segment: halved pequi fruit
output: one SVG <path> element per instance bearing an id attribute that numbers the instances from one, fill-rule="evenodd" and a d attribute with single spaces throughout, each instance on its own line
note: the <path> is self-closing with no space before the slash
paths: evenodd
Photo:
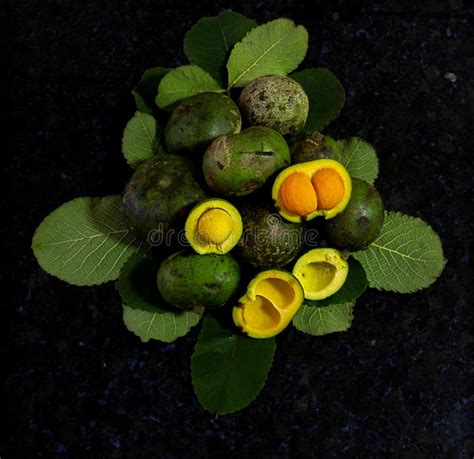
<path id="1" fill-rule="evenodd" d="M 158 289 L 164 300 L 171 305 L 183 309 L 190 309 L 196 306 L 203 306 L 213 310 L 225 304 L 235 292 L 240 282 L 240 270 L 239 265 L 231 255 L 218 255 L 214 254 L 200 255 L 191 252 L 182 251 L 172 255 L 163 261 L 158 271 L 157 278 Z"/>
<path id="2" fill-rule="evenodd" d="M 293 275 L 298 279 L 302 286 L 304 291 L 304 298 L 312 300 L 321 300 L 330 296 L 338 291 L 344 283 L 347 277 L 349 268 L 347 263 L 342 257 L 338 250 L 331 248 L 318 248 L 309 251 L 297 260 L 293 269 Z"/>
<path id="3" fill-rule="evenodd" d="M 255 338 L 269 338 L 276 335 L 286 328 L 302 304 L 304 297 L 303 290 L 299 282 L 291 273 L 281 270 L 268 270 L 258 274 L 248 285 L 246 294 L 239 300 L 239 304 L 233 308 L 233 319 L 236 326 L 249 336 Z"/>
<path id="4" fill-rule="evenodd" d="M 320 159 L 290 166 L 279 173 L 273 185 L 272 194 L 275 206 L 281 215 L 286 219 L 293 222 L 307 221 L 319 216 L 323 216 L 327 219 L 332 218 L 344 210 L 351 196 L 351 179 L 346 169 L 337 161 L 330 159 Z"/>
<path id="5" fill-rule="evenodd" d="M 185 224 L 185 235 L 192 248 L 199 254 L 214 253 L 224 254 L 230 251 L 238 242 L 241 237 L 243 229 L 242 219 L 238 210 L 226 200 L 215 198 L 211 198 L 198 203 L 190 212 Z"/>

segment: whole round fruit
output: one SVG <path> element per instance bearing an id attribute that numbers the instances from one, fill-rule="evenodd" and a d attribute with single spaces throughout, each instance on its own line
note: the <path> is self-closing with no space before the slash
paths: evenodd
<path id="1" fill-rule="evenodd" d="M 123 197 L 123 204 L 124 212 L 134 230 L 141 234 L 146 234 L 151 231 L 157 231 L 161 234 L 171 228 L 175 227 L 180 217 L 185 217 L 188 207 L 207 197 L 204 191 L 195 179 L 195 167 L 190 158 L 174 155 L 162 155 L 152 157 L 141 164 L 133 174 L 126 186 Z"/>
<path id="2" fill-rule="evenodd" d="M 169 153 L 203 152 L 206 148 L 216 137 L 240 132 L 241 126 L 241 116 L 237 106 L 230 97 L 219 93 L 208 92 L 196 95 L 179 103 L 172 112 L 165 128 L 165 142 Z"/>
<path id="3" fill-rule="evenodd" d="M 384 221 L 384 206 L 380 195 L 374 186 L 364 181 L 352 178 L 352 193 L 348 204 L 344 211 L 332 219 L 328 220 L 323 223 L 328 240 L 333 244 L 339 247 L 353 251 L 365 249 L 370 244 L 377 238 L 379 234 Z"/>
<path id="4" fill-rule="evenodd" d="M 190 309 L 194 306 L 203 306 L 214 310 L 225 304 L 237 289 L 240 281 L 240 269 L 238 264 L 230 254 L 223 255 L 211 254 L 199 255 L 194 253 L 182 251 L 172 255 L 161 263 L 157 276 L 157 284 L 161 295 L 168 304 L 183 309 Z"/>
<path id="5" fill-rule="evenodd" d="M 250 203 L 240 207 L 244 228 L 242 236 L 236 248 L 236 252 L 239 257 L 253 266 L 259 268 L 282 267 L 291 262 L 298 254 L 303 247 L 304 243 L 304 225 L 299 223 L 291 223 L 284 220 L 276 213 L 269 210 L 266 206 L 255 205 Z"/>
<path id="6" fill-rule="evenodd" d="M 205 179 L 207 184 L 214 192 L 224 195 L 230 195 L 243 196 L 253 192 L 264 185 L 266 181 L 274 172 L 290 164 L 290 155 L 289 148 L 284 138 L 276 131 L 267 127 L 255 126 L 246 129 L 237 134 L 222 136 L 214 140 L 204 154 L 202 166 Z"/>
<path id="7" fill-rule="evenodd" d="M 247 85 L 241 93 L 239 100 L 239 104 L 246 118 L 251 125 L 259 125 L 269 127 L 277 131 L 283 135 L 293 136 L 301 131 L 305 125 L 307 119 L 309 108 L 309 100 L 304 90 L 300 84 L 291 78 L 275 75 L 271 75 L 258 78 Z"/>
<path id="8" fill-rule="evenodd" d="M 292 163 L 295 164 L 320 159 L 333 159 L 340 162 L 340 150 L 335 140 L 318 132 L 314 132 L 312 135 L 295 143 L 291 147 L 291 155 Z"/>

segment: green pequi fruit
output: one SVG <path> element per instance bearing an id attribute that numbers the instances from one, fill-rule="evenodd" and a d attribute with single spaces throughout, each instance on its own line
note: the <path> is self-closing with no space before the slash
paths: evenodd
<path id="1" fill-rule="evenodd" d="M 339 247 L 353 251 L 361 250 L 367 248 L 369 244 L 375 240 L 379 234 L 384 220 L 384 205 L 379 193 L 373 185 L 353 177 L 352 182 L 352 192 L 351 197 L 347 206 L 343 212 L 332 219 L 324 222 L 324 227 L 328 240 L 333 244 Z"/>
<path id="2" fill-rule="evenodd" d="M 203 306 L 214 310 L 225 304 L 237 289 L 240 281 L 240 269 L 238 264 L 232 256 L 212 254 L 200 255 L 194 253 L 182 251 L 172 255 L 161 263 L 157 276 L 157 282 L 158 288 L 164 300 L 171 305 L 183 309 L 189 309 L 195 306 Z"/>
<path id="3" fill-rule="evenodd" d="M 207 197 L 204 191 L 195 179 L 195 168 L 190 158 L 173 155 L 164 155 L 151 158 L 140 165 L 133 174 L 126 186 L 123 197 L 124 212 L 134 230 L 145 235 L 151 231 L 156 231 L 160 234 L 175 226 L 180 218 L 184 217 L 189 207 Z"/>
<path id="4" fill-rule="evenodd" d="M 274 129 L 283 135 L 291 137 L 298 133 L 304 128 L 307 118 L 309 110 L 309 100 L 304 90 L 300 84 L 291 78 L 275 75 L 271 75 L 258 78 L 248 84 L 241 93 L 239 100 L 239 104 L 245 116 L 250 124 L 264 126 Z"/>
<path id="5" fill-rule="evenodd" d="M 165 141 L 167 149 L 170 153 L 193 152 L 203 152 L 206 148 L 216 137 L 240 132 L 241 126 L 241 116 L 237 106 L 230 97 L 219 93 L 208 92 L 198 94 L 179 103 L 172 112 L 165 128 Z"/>
<path id="6" fill-rule="evenodd" d="M 265 181 L 276 171 L 285 167 L 290 163 L 289 147 L 283 137 L 277 132 L 267 127 L 255 126 L 244 130 L 237 134 L 222 136 L 215 139 L 207 149 L 203 158 L 203 173 L 208 186 L 215 192 L 220 194 L 242 196 L 251 193 L 264 185 Z"/>
<path id="7" fill-rule="evenodd" d="M 322 134 L 316 131 L 308 137 L 293 144 L 291 148 L 291 156 L 292 164 L 294 164 L 321 159 L 332 159 L 338 161 L 340 161 L 341 156 L 339 148 L 336 141 L 330 137 Z"/>
<path id="8" fill-rule="evenodd" d="M 283 267 L 292 261 L 298 254 L 303 247 L 304 243 L 304 225 L 300 223 L 291 223 L 284 220 L 276 213 L 269 210 L 265 207 L 251 204 L 246 204 L 240 208 L 244 227 L 242 236 L 236 248 L 236 252 L 239 257 L 253 266 L 258 268 Z"/>

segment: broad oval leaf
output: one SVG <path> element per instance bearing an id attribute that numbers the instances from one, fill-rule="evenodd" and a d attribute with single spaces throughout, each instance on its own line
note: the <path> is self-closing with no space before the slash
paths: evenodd
<path id="1" fill-rule="evenodd" d="M 122 266 L 129 256 L 139 250 L 142 244 L 131 232 L 121 210 L 122 206 L 121 196 L 113 195 L 101 198 L 84 197 L 75 199 L 62 205 L 45 218 L 37 229 L 33 237 L 32 248 L 40 266 L 47 272 L 71 284 L 80 286 L 101 284 L 108 281 L 117 279 Z"/>
<path id="2" fill-rule="evenodd" d="M 289 19 L 281 18 L 256 27 L 249 32 L 241 41 L 235 45 L 230 55 L 227 65 L 229 80 L 228 87 L 242 87 L 258 77 L 273 74 L 285 76 L 297 68 L 306 55 L 308 44 L 308 33 L 303 26 L 297 26 Z"/>
<path id="3" fill-rule="evenodd" d="M 137 86 L 132 91 L 133 96 L 138 110 L 143 113 L 153 114 L 155 106 L 155 101 L 158 91 L 158 86 L 162 79 L 171 69 L 162 67 L 155 67 L 146 70 L 143 74 Z"/>
<path id="4" fill-rule="evenodd" d="M 199 66 L 206 71 L 218 82 L 222 82 L 222 71 L 229 52 L 236 42 L 238 42 L 246 33 L 257 25 L 255 21 L 233 11 L 226 10 L 213 17 L 204 17 L 199 20 L 185 36 L 184 45 L 184 51 L 191 64 Z"/>
<path id="5" fill-rule="evenodd" d="M 346 303 L 342 304 L 335 304 L 328 306 L 318 307 L 310 306 L 303 304 L 293 319 L 293 325 L 299 330 L 307 334 L 316 336 L 320 336 L 335 332 L 341 332 L 349 329 L 353 319 L 353 309 L 354 303 Z"/>
<path id="6" fill-rule="evenodd" d="M 137 111 L 127 124 L 124 130 L 122 140 L 122 152 L 127 162 L 132 168 L 136 168 L 144 161 L 157 154 L 164 154 L 165 152 L 161 139 L 162 131 L 155 118 L 151 115 Z"/>
<path id="7" fill-rule="evenodd" d="M 443 270 L 446 262 L 439 237 L 427 223 L 420 219 L 395 212 L 386 212 L 384 224 L 378 237 L 366 250 L 356 252 L 352 255 L 360 262 L 366 271 L 370 287 L 403 293 L 410 293 L 428 287 L 439 277 Z"/>
<path id="8" fill-rule="evenodd" d="M 338 140 L 337 143 L 341 151 L 341 162 L 348 171 L 351 176 L 365 181 L 373 185 L 379 173 L 379 164 L 376 152 L 373 146 L 367 142 L 357 137 L 352 137 L 347 139 Z"/>
<path id="9" fill-rule="evenodd" d="M 203 92 L 224 92 L 219 85 L 210 75 L 199 67 L 194 65 L 188 65 L 176 68 L 169 72 L 161 81 L 158 90 L 158 94 L 156 98 L 156 104 L 161 108 L 167 109 L 177 102 Z"/>
<path id="10" fill-rule="evenodd" d="M 199 322 L 200 315 L 192 311 L 182 311 L 169 307 L 160 296 L 157 286 L 156 278 L 159 264 L 148 255 L 137 253 L 129 258 L 122 268 L 116 287 L 120 294 L 123 304 L 123 319 L 127 329 L 135 334 L 144 342 L 154 339 L 166 342 L 171 342 L 187 334 L 191 328 Z"/>
<path id="11" fill-rule="evenodd" d="M 211 413 L 226 414 L 234 412 L 247 406 L 257 397 L 264 385 L 273 360 L 276 344 L 274 339 L 254 339 L 237 334 L 223 327 L 214 316 L 206 316 L 191 361 L 192 380 L 195 392 L 202 406 Z"/>
<path id="12" fill-rule="evenodd" d="M 337 118 L 344 104 L 345 98 L 345 93 L 344 88 L 334 74 L 327 69 L 321 68 L 312 68 L 291 74 L 290 77 L 299 82 L 307 94 L 309 101 L 309 111 L 307 121 L 303 131 L 309 134 L 315 131 L 321 131 L 332 121 Z"/>

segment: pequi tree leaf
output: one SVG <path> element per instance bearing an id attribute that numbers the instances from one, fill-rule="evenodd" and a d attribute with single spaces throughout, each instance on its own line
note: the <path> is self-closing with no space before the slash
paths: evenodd
<path id="1" fill-rule="evenodd" d="M 370 287 L 403 293 L 410 293 L 428 287 L 439 277 L 443 270 L 446 262 L 439 237 L 427 223 L 420 219 L 395 212 L 386 212 L 384 224 L 378 237 L 366 250 L 356 252 L 352 255 L 360 262 L 366 271 Z"/>
<path id="2" fill-rule="evenodd" d="M 298 311 L 293 320 L 293 325 L 299 330 L 305 333 L 316 336 L 320 336 L 335 332 L 340 332 L 345 331 L 350 328 L 353 318 L 353 307 L 355 302 L 350 303 L 336 304 L 320 307 L 310 306 L 305 302 Z"/>
<path id="3" fill-rule="evenodd" d="M 124 130 L 122 140 L 122 152 L 127 162 L 132 168 L 136 168 L 144 161 L 157 154 L 164 154 L 165 152 L 163 144 L 161 140 L 162 134 L 162 130 L 156 120 L 152 115 L 137 111 L 127 124 Z"/>
<path id="4" fill-rule="evenodd" d="M 258 77 L 273 74 L 285 76 L 297 68 L 306 55 L 308 44 L 308 31 L 302 26 L 296 26 L 292 20 L 281 18 L 256 27 L 249 32 L 240 42 L 236 43 L 230 55 L 227 65 L 229 80 L 228 87 L 242 87 Z"/>
<path id="5" fill-rule="evenodd" d="M 213 17 L 204 17 L 199 20 L 185 36 L 184 45 L 184 51 L 191 64 L 199 66 L 206 71 L 217 81 L 222 83 L 222 72 L 229 52 L 232 48 L 246 33 L 257 25 L 255 21 L 233 11 L 226 10 Z"/>
<path id="6" fill-rule="evenodd" d="M 132 91 L 133 96 L 138 110 L 143 113 L 154 114 L 155 101 L 158 91 L 158 86 L 162 79 L 171 69 L 162 67 L 155 67 L 146 70 L 143 74 L 137 86 Z"/>
<path id="7" fill-rule="evenodd" d="M 309 102 L 309 111 L 307 121 L 303 131 L 308 134 L 322 130 L 332 121 L 337 118 L 344 104 L 345 98 L 345 92 L 342 85 L 332 72 L 327 69 L 321 68 L 312 68 L 291 74 L 290 77 L 300 83 L 308 96 Z"/>
<path id="8" fill-rule="evenodd" d="M 167 305 L 161 297 L 158 290 L 156 278 L 159 264 L 148 255 L 137 253 L 129 258 L 123 267 L 116 285 L 123 303 L 123 319 L 127 329 L 135 334 L 144 342 L 154 339 L 166 342 L 171 342 L 187 334 L 191 328 L 199 322 L 200 315 L 192 311 L 181 311 Z"/>
<path id="9" fill-rule="evenodd" d="M 44 219 L 37 229 L 33 237 L 32 248 L 40 266 L 47 272 L 71 284 L 80 286 L 101 284 L 108 281 L 117 279 L 121 268 L 128 257 L 140 249 L 142 244 L 131 232 L 125 218 L 122 213 L 122 201 L 121 196 L 114 195 L 101 198 L 84 197 L 75 199 L 60 206 Z"/>
<path id="10" fill-rule="evenodd" d="M 188 65 L 176 68 L 169 72 L 162 80 L 158 89 L 158 94 L 156 98 L 156 104 L 161 108 L 169 108 L 177 102 L 203 92 L 223 92 L 223 90 L 215 80 L 206 72 L 199 67 L 194 65 Z"/>
<path id="11" fill-rule="evenodd" d="M 195 349 L 191 362 L 192 379 L 195 392 L 202 406 L 211 413 L 226 414 L 234 412 L 247 406 L 257 397 L 264 385 L 273 360 L 276 344 L 274 339 L 253 339 L 236 333 L 223 327 L 215 317 L 206 315 Z"/>
<path id="12" fill-rule="evenodd" d="M 367 142 L 357 137 L 352 137 L 347 139 L 338 140 L 337 143 L 341 151 L 341 162 L 346 168 L 351 176 L 365 181 L 373 185 L 379 171 L 379 164 L 376 152 L 373 146 Z"/>

